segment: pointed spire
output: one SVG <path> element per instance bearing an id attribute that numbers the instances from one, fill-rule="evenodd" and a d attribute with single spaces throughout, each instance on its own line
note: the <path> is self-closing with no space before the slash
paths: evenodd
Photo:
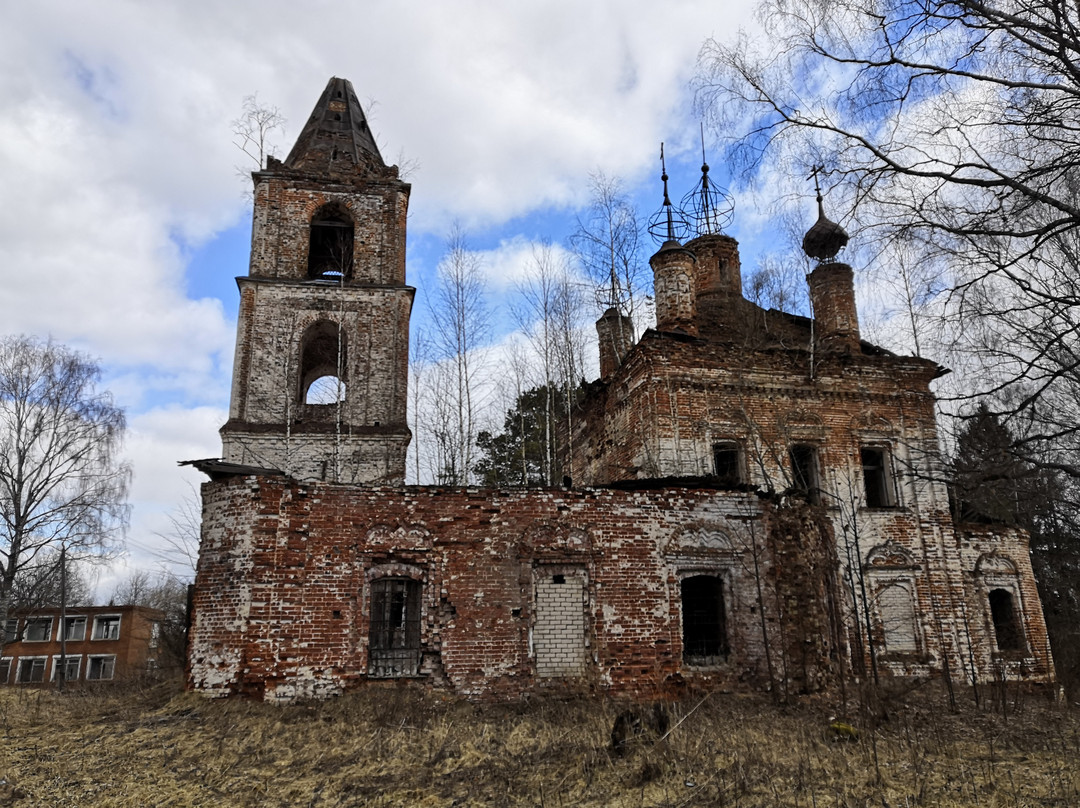
<path id="1" fill-rule="evenodd" d="M 734 200 L 725 188 L 716 185 L 709 177 L 710 168 L 706 159 L 703 124 L 702 122 L 701 131 L 702 161 L 700 182 L 681 200 L 681 208 L 686 214 L 694 235 L 701 236 L 723 234 L 726 227 L 732 223 L 734 211 Z"/>
<path id="2" fill-rule="evenodd" d="M 685 238 L 689 229 L 684 212 L 672 205 L 668 191 L 668 176 L 666 172 L 666 166 L 663 143 L 661 143 L 660 156 L 662 171 L 661 177 L 663 185 L 663 201 L 661 210 L 651 217 L 648 228 L 649 232 L 657 242 L 669 245 L 680 246 L 680 241 Z"/>
<path id="3" fill-rule="evenodd" d="M 382 175 L 387 170 L 351 83 L 347 80 L 335 77 L 330 79 L 291 151 L 283 163 L 286 167 L 310 173 L 333 176 L 364 174 Z"/>

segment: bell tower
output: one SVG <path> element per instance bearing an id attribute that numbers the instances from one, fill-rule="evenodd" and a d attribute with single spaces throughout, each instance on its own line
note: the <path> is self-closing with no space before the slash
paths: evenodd
<path id="1" fill-rule="evenodd" d="M 411 187 L 399 179 L 397 167 L 385 165 L 350 81 L 332 77 L 285 162 L 269 157 L 266 169 L 252 173 L 255 187 L 251 257 L 248 276 L 238 278 L 240 301 L 229 420 L 221 429 L 225 461 L 279 470 L 295 478 L 353 483 L 402 484 L 410 435 L 406 420 L 409 319 L 415 290 L 405 284 L 406 214 Z"/>

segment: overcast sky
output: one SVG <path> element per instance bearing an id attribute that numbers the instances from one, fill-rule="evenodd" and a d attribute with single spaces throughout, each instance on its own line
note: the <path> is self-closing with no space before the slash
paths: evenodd
<path id="1" fill-rule="evenodd" d="M 220 455 L 218 429 L 226 418 L 237 305 L 234 277 L 246 273 L 250 217 L 237 167 L 245 164 L 229 130 L 247 94 L 280 108 L 288 123 L 277 152 L 284 157 L 331 75 L 350 79 L 368 113 L 387 161 L 413 164 L 408 282 L 422 287 L 451 222 L 461 222 L 474 246 L 492 256 L 523 254 L 530 242 L 545 237 L 560 243 L 587 193 L 587 176 L 598 169 L 624 178 L 632 190 L 659 203 L 657 154 L 661 140 L 687 176 L 676 177 L 679 195 L 695 180 L 689 169 L 700 162 L 699 132 L 688 86 L 701 44 L 708 36 L 728 37 L 753 22 L 750 2 L 679 2 L 380 2 L 138 2 L 36 2 L 4 4 L 0 19 L 0 291 L 4 332 L 51 336 L 100 358 L 108 386 L 129 415 L 130 431 L 125 448 L 135 470 L 128 555 L 98 586 L 107 598 L 114 578 L 131 568 L 154 568 L 167 513 L 201 475 L 176 467 L 176 460 Z M 733 231 L 743 242 L 756 221 L 746 214 Z"/>

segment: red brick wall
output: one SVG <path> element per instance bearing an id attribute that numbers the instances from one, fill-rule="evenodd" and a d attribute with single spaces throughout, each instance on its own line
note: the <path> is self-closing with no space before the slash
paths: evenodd
<path id="1" fill-rule="evenodd" d="M 775 671 L 794 692 L 828 686 L 848 663 L 843 586 L 836 572 L 834 538 L 821 510 L 760 500 L 755 494 L 694 488 L 500 491 L 427 487 L 378 489 L 292 482 L 282 478 L 246 477 L 204 485 L 204 524 L 190 644 L 189 683 L 208 695 L 246 694 L 276 700 L 327 695 L 368 679 L 371 584 L 382 577 L 407 578 L 422 583 L 420 679 L 474 698 L 512 698 L 542 688 L 601 689 L 643 697 L 678 693 L 688 686 L 759 687 L 767 683 L 766 637 Z M 585 670 L 582 676 L 537 677 L 536 582 L 559 575 L 583 579 Z M 700 668 L 682 663 L 681 578 L 701 573 L 722 578 L 731 653 L 724 664 Z M 941 644 L 933 630 L 939 614 L 951 628 L 955 622 L 927 603 L 918 610 L 926 641 L 923 658 L 907 661 L 911 673 L 928 675 L 940 666 Z M 918 562 L 962 594 L 966 587 L 930 556 Z M 1035 653 L 1025 675 L 1046 678 L 1048 657 Z"/>

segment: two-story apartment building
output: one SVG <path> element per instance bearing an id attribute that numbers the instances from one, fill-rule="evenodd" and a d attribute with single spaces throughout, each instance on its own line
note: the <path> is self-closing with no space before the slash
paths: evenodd
<path id="1" fill-rule="evenodd" d="M 55 683 L 62 670 L 66 682 L 103 682 L 136 678 L 156 668 L 160 642 L 160 625 L 164 615 L 159 611 L 142 606 L 109 606 L 70 607 L 62 617 L 60 608 L 43 608 L 11 617 L 5 622 L 3 645 L 0 657 L 0 685 Z"/>

